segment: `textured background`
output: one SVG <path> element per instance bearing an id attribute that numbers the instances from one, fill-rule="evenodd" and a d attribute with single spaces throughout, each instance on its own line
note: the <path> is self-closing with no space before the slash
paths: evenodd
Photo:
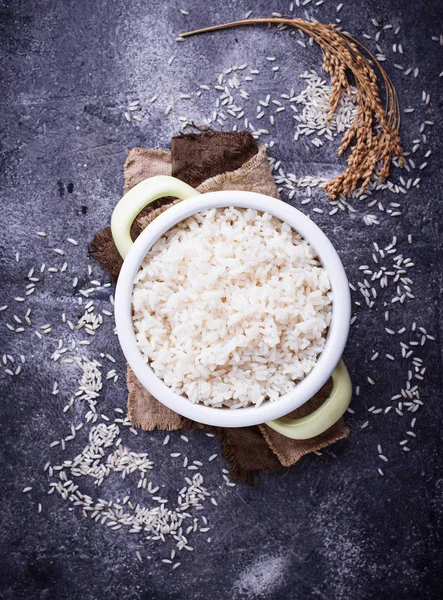
<path id="1" fill-rule="evenodd" d="M 440 589 L 438 515 L 442 484 L 438 474 L 441 412 L 440 334 L 442 176 L 440 163 L 442 47 L 430 38 L 443 32 L 443 5 L 440 1 L 346 0 L 338 16 L 331 0 L 316 8 L 313 2 L 304 8 L 324 23 L 340 17 L 346 29 L 361 39 L 363 33 L 376 34 L 370 18 L 402 27 L 396 40 L 388 29 L 379 40 L 389 59 L 384 63 L 397 88 L 401 106 L 418 107 L 404 118 L 401 130 L 407 150 L 429 112 L 421 102 L 422 89 L 431 94 L 430 108 L 435 125 L 428 138 L 433 153 L 421 175 L 422 185 L 401 198 L 403 216 L 394 220 L 361 203 L 354 214 L 341 212 L 329 218 L 324 194 L 317 194 L 315 202 L 326 210 L 320 215 L 303 206 L 336 244 L 351 281 L 362 280 L 357 266 L 371 262 L 372 241 L 384 246 L 397 234 L 399 249 L 413 258 L 414 299 L 392 311 L 396 329 L 415 321 L 436 338 L 418 351 L 429 371 L 420 387 L 422 401 L 409 454 L 400 449 L 412 415 L 370 415 L 368 407 L 387 407 L 407 376 L 402 361 L 369 361 L 373 351 L 398 354 L 398 341 L 384 332 L 383 307 L 357 309 L 345 356 L 354 382 L 361 385 L 360 396 L 353 399 L 355 414 L 346 416 L 352 435 L 317 456 L 307 456 L 282 478 L 264 477 L 259 488 L 223 486 L 220 458 L 202 471 L 219 504 L 205 509 L 213 528 L 211 545 L 201 536 L 194 540 L 195 551 L 182 557 L 182 567 L 174 571 L 159 562 L 165 553 L 135 536 L 92 523 L 55 494 L 47 497 L 48 481 L 42 465 L 62 456 L 49 450 L 49 443 L 67 433 L 69 420 L 60 410 L 76 386 L 77 373 L 47 360 L 65 330 L 59 314 L 81 314 L 70 284 L 75 273 L 84 287 L 87 283 L 87 245 L 95 232 L 107 223 L 122 189 L 125 148 L 136 146 L 165 148 L 180 129 L 180 114 L 199 122 L 213 111 L 214 94 L 203 95 L 197 102 L 179 101 L 179 92 L 195 91 L 200 83 L 212 84 L 223 68 L 246 62 L 262 71 L 249 86 L 252 112 L 259 98 L 303 87 L 298 76 L 304 69 L 320 68 L 320 52 L 315 48 L 302 49 L 285 33 L 258 28 L 232 30 L 177 43 L 173 40 L 180 31 L 239 18 L 252 8 L 256 17 L 289 10 L 289 1 L 185 2 L 54 0 L 1 2 L 0 19 L 2 56 L 1 131 L 1 301 L 10 308 L 0 315 L 1 353 L 27 356 L 20 377 L 0 373 L 2 455 L 0 596 L 7 599 L 62 598 L 200 599 L 245 598 L 393 599 L 436 598 Z M 293 173 L 329 172 L 340 165 L 334 154 L 292 142 L 292 124 L 286 115 L 275 127 L 272 155 Z M 133 450 L 147 451 L 157 464 L 152 477 L 166 495 L 182 487 L 183 471 L 165 457 L 162 433 L 131 435 L 124 440 Z M 28 270 L 44 261 L 59 267 L 64 261 L 51 251 L 55 245 L 67 249 L 68 272 L 49 275 L 23 306 L 12 299 L 23 294 Z M 5 328 L 14 313 L 22 316 L 29 305 L 36 328 L 43 323 L 56 323 L 53 334 L 39 341 L 30 328 L 18 335 Z M 110 352 L 117 357 L 117 371 L 123 373 L 123 360 L 109 321 L 96 337 L 96 352 Z M 190 458 L 207 457 L 218 449 L 216 441 L 196 432 L 189 441 Z M 124 120 L 129 100 L 148 98 L 159 92 L 158 102 L 144 108 L 142 122 Z M 105 388 L 102 411 L 125 405 L 123 380 Z M 130 484 L 114 478 L 107 490 L 123 497 Z M 396 62 L 421 69 L 417 79 L 392 66 Z M 381 224 L 369 228 L 362 220 L 366 213 L 378 214 Z M 275 75 L 264 57 L 275 55 L 281 70 Z M 96 292 L 101 306 L 109 308 L 108 291 Z M 393 42 L 403 43 L 404 57 L 390 51 Z M 376 444 L 381 444 L 389 464 L 379 460 Z M 183 451 L 184 443 L 174 433 L 171 444 Z M 51 396 L 53 381 L 60 381 L 60 395 Z M 93 265 L 94 278 L 107 281 L 97 265 Z M 49 232 L 45 241 L 34 234 L 38 229 Z M 70 236 L 80 241 L 76 248 L 64 241 Z M 175 104 L 170 116 L 163 116 L 168 103 Z M 413 234 L 414 245 L 406 245 L 407 234 Z M 25 485 L 33 486 L 30 494 L 21 494 Z M 372 387 L 365 380 L 369 374 L 377 383 Z M 135 557 L 137 549 L 144 556 L 141 564 Z M 177 59 L 168 67 L 168 59 L 173 53 Z"/>

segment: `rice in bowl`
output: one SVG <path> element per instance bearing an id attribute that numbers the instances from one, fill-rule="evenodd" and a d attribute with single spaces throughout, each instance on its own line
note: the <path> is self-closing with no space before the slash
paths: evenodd
<path id="1" fill-rule="evenodd" d="M 312 369 L 324 348 L 332 314 L 332 295 L 329 278 L 309 243 L 288 225 L 269 214 L 252 209 L 230 208 L 204 210 L 176 225 L 160 238 L 147 254 L 135 279 L 133 291 L 133 323 L 138 347 L 157 376 L 176 393 L 187 397 L 190 401 L 213 407 L 239 408 L 276 400 L 293 389 Z"/>

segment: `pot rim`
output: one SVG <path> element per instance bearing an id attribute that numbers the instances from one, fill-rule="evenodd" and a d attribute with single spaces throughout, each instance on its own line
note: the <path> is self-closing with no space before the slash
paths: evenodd
<path id="1" fill-rule="evenodd" d="M 148 225 L 134 243 L 125 259 L 117 282 L 115 298 L 115 315 L 118 338 L 126 359 L 140 383 L 156 398 L 167 407 L 185 417 L 204 424 L 222 427 L 240 427 L 256 425 L 277 419 L 291 412 L 309 400 L 326 382 L 340 359 L 346 343 L 350 326 L 351 304 L 348 280 L 341 261 L 334 247 L 322 230 L 307 216 L 287 203 L 259 193 L 229 190 L 205 193 L 185 200 L 169 208 Z M 310 373 L 289 392 L 274 401 L 265 401 L 262 405 L 233 409 L 227 408 L 217 408 L 192 403 L 188 398 L 175 393 L 156 375 L 138 348 L 132 321 L 132 294 L 134 279 L 147 253 L 156 241 L 169 229 L 194 214 L 210 208 L 226 208 L 232 206 L 239 208 L 250 208 L 269 213 L 289 225 L 310 243 L 328 274 L 333 295 L 331 320 L 324 349 Z"/>

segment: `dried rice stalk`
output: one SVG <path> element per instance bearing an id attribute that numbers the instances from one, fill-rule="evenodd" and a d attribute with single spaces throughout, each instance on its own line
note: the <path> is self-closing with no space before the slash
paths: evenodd
<path id="1" fill-rule="evenodd" d="M 404 162 L 399 134 L 400 114 L 396 92 L 392 83 L 376 58 L 359 42 L 348 34 L 337 30 L 335 25 L 312 22 L 297 18 L 256 18 L 229 23 L 180 34 L 182 38 L 197 34 L 243 25 L 264 24 L 273 23 L 297 28 L 309 35 L 319 44 L 322 50 L 324 71 L 330 75 L 333 88 L 330 99 L 330 115 L 336 110 L 342 94 L 349 91 L 350 85 L 347 74 L 352 73 L 357 90 L 358 113 L 354 123 L 343 136 L 338 154 L 342 155 L 346 150 L 351 149 L 347 160 L 348 168 L 324 186 L 330 198 L 335 199 L 341 194 L 346 196 L 352 193 L 360 183 L 360 194 L 365 190 L 374 174 L 383 182 L 388 176 L 392 157 L 399 157 L 401 166 Z M 386 106 L 382 106 L 374 64 L 378 70 L 386 88 Z"/>

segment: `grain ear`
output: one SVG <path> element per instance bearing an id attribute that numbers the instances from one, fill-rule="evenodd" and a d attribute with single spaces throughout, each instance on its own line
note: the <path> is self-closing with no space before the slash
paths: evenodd
<path id="1" fill-rule="evenodd" d="M 332 89 L 330 100 L 330 116 L 337 110 L 342 94 L 350 91 L 350 76 L 357 89 L 358 113 L 353 125 L 343 136 L 338 154 L 342 156 L 348 149 L 347 168 L 324 186 L 330 198 L 335 199 L 341 195 L 346 197 L 360 187 L 359 194 L 363 192 L 374 178 L 381 182 L 387 179 L 392 159 L 398 156 L 401 167 L 404 162 L 399 132 L 400 120 L 397 96 L 394 86 L 378 60 L 366 47 L 348 33 L 340 31 L 334 25 L 307 21 L 299 18 L 291 19 L 280 17 L 248 19 L 210 27 L 180 34 L 182 39 L 193 35 L 246 25 L 275 24 L 282 28 L 289 26 L 299 29 L 311 37 L 320 45 L 323 55 L 323 70 L 331 77 Z M 382 105 L 378 83 L 379 77 L 383 81 L 386 94 L 386 109 Z"/>

